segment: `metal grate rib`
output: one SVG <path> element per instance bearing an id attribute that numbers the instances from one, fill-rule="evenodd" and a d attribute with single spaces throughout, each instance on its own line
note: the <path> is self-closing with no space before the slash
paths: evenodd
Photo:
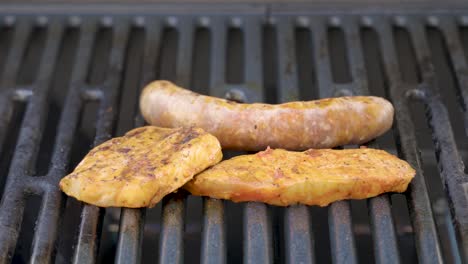
<path id="1" fill-rule="evenodd" d="M 15 102 L 25 102 L 26 109 L 8 175 L 0 175 L 7 178 L 0 206 L 0 264 L 24 257 L 15 251 L 24 217 L 28 217 L 25 211 L 26 197 L 31 194 L 38 195 L 42 200 L 28 257 L 33 261 L 44 263 L 56 260 L 57 239 L 62 235 L 59 228 L 65 211 L 65 197 L 57 188 L 58 181 L 68 172 L 73 142 L 77 135 L 81 111 L 90 100 L 99 103 L 94 143 L 99 144 L 113 136 L 119 114 L 124 110 L 136 114 L 131 123 L 136 127 L 144 125 L 137 101 L 125 104 L 126 110 L 118 103 L 125 89 L 139 89 L 158 76 L 157 62 L 160 57 L 165 29 L 175 30 L 177 36 L 173 76 L 164 76 L 187 88 L 194 81 L 192 61 L 198 51 L 194 46 L 196 30 L 202 28 L 210 32 L 209 85 L 206 92 L 222 98 L 231 88 L 241 92 L 247 102 L 264 101 L 284 102 L 304 99 L 299 72 L 313 73 L 318 96 L 322 98 L 348 94 L 373 94 L 369 81 L 369 72 L 361 30 L 365 28 L 375 32 L 381 57 L 376 59 L 382 66 L 386 94 L 395 106 L 394 142 L 398 148 L 386 150 L 397 152 L 418 171 L 406 194 L 412 225 L 411 230 L 419 263 L 440 263 L 447 259 L 461 262 L 467 259 L 468 237 L 468 178 L 464 171 L 463 160 L 467 151 L 457 144 L 453 131 L 460 125 L 451 121 L 445 103 L 439 96 L 443 93 L 458 93 L 461 101 L 453 102 L 464 114 L 464 128 L 468 127 L 467 100 L 467 65 L 464 54 L 468 49 L 463 47 L 458 28 L 466 25 L 454 15 L 401 14 L 333 15 L 314 13 L 298 10 L 299 15 L 277 11 L 270 13 L 255 9 L 249 13 L 236 15 L 190 14 L 131 16 L 68 16 L 54 15 L 38 17 L 0 14 L 5 26 L 14 30 L 0 80 L 0 154 L 5 146 L 6 132 L 12 125 L 10 121 Z M 186 218 L 186 193 L 180 192 L 164 198 L 161 218 L 148 224 L 148 215 L 153 209 L 122 209 L 116 230 L 110 231 L 104 226 L 105 210 L 89 205 L 82 206 L 80 223 L 73 244 L 73 256 L 68 256 L 76 263 L 91 263 L 106 260 L 100 243 L 112 244 L 116 248 L 111 251 L 112 259 L 119 263 L 138 263 L 146 260 L 144 251 L 148 225 L 155 228 L 160 243 L 150 247 L 158 249 L 159 263 L 191 263 L 187 250 L 200 250 L 201 263 L 245 262 L 250 263 L 308 263 L 330 261 L 337 263 L 356 263 L 371 250 L 377 263 L 408 263 L 414 261 L 403 258 L 399 229 L 389 193 L 367 200 L 368 212 L 355 212 L 349 200 L 330 204 L 326 219 L 315 218 L 307 206 L 298 205 L 285 208 L 280 219 L 275 219 L 271 207 L 260 203 L 245 203 L 242 212 L 242 249 L 228 249 L 226 213 L 229 208 L 222 200 L 203 198 L 202 213 L 200 247 L 194 249 L 183 246 L 189 232 L 184 228 L 193 220 Z M 69 87 L 57 127 L 49 169 L 46 175 L 33 176 L 37 156 L 42 154 L 39 149 L 45 130 L 52 83 L 65 33 L 68 28 L 77 28 L 79 35 Z M 442 229 L 435 224 L 427 182 L 432 179 L 423 171 L 421 147 L 436 153 L 439 176 L 444 184 L 455 235 L 448 234 L 449 241 L 440 241 Z M 448 48 L 447 52 L 456 78 L 458 91 L 450 91 L 438 86 L 426 30 L 427 25 L 440 30 Z M 38 64 L 36 77 L 32 84 L 18 85 L 17 78 L 35 27 L 45 28 L 46 40 Z M 402 77 L 394 31 L 395 27 L 406 30 L 415 49 L 415 65 L 421 76 L 420 82 L 415 84 L 405 82 Z M 111 44 L 104 81 L 99 84 L 88 84 L 87 77 L 99 32 L 103 27 L 111 30 Z M 226 55 L 229 31 L 232 27 L 240 31 L 243 47 L 242 84 L 228 83 L 226 75 L 228 59 Z M 133 27 L 144 31 L 141 69 L 134 78 L 138 79 L 138 88 L 122 85 Z M 339 65 L 349 69 L 350 81 L 337 83 L 334 79 L 333 68 L 337 62 L 331 56 L 330 45 L 337 45 L 330 40 L 328 32 L 332 27 L 343 33 L 347 65 Z M 267 75 L 262 55 L 263 31 L 266 25 L 274 29 L 277 64 L 275 64 L 275 92 L 265 89 Z M 427 108 L 425 120 L 432 131 L 433 146 L 422 146 L 417 142 L 418 133 L 409 105 L 418 100 Z M 355 218 L 358 213 L 369 214 L 368 236 L 373 245 L 363 254 Z M 297 50 L 297 28 L 310 31 L 310 58 L 304 58 Z M 329 226 L 330 243 L 323 243 L 324 239 L 313 232 L 323 221 Z M 300 68 L 302 61 L 312 60 L 314 70 Z M 114 232 L 115 240 L 101 241 L 104 232 Z M 376 148 L 383 147 L 382 140 L 378 139 L 368 145 Z M 331 252 L 329 258 L 320 252 L 325 248 Z M 274 228 L 275 220 L 282 225 L 279 230 Z"/>

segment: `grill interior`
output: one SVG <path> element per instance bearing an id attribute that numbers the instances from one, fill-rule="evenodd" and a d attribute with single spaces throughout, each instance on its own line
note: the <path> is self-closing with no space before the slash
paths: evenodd
<path id="1" fill-rule="evenodd" d="M 155 260 L 165 263 L 192 263 L 196 260 L 206 263 L 250 263 L 369 262 L 392 263 L 437 262 L 460 263 L 468 254 L 468 181 L 463 163 L 468 161 L 467 120 L 468 88 L 468 12 L 395 13 L 332 14 L 299 10 L 253 11 L 216 14 L 208 12 L 121 15 L 52 14 L 39 16 L 13 13 L 0 13 L 0 188 L 0 262 L 26 262 L 30 259 L 42 262 L 81 263 L 116 261 L 122 263 Z M 283 208 L 256 203 L 235 203 L 189 196 L 182 192 L 170 195 L 153 209 L 100 209 L 67 198 L 57 188 L 58 180 L 72 170 L 91 147 L 145 123 L 138 113 L 138 98 L 141 87 L 152 79 L 167 79 L 198 92 L 223 97 L 239 89 L 245 96 L 245 101 L 277 103 L 295 100 L 310 100 L 329 96 L 371 94 L 388 98 L 396 108 L 395 124 L 392 130 L 368 145 L 384 149 L 408 161 L 419 172 L 405 194 L 386 194 L 367 200 L 337 202 L 326 208 L 299 206 Z M 226 159 L 242 152 L 225 152 Z"/>

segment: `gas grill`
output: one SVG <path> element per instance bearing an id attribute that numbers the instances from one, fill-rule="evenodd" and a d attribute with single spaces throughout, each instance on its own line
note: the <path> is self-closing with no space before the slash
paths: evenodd
<path id="1" fill-rule="evenodd" d="M 0 262 L 73 263 L 115 262 L 120 263 L 158 262 L 163 263 L 306 263 L 321 262 L 348 263 L 367 262 L 390 263 L 461 263 L 468 260 L 468 180 L 463 163 L 468 161 L 468 5 L 460 2 L 427 5 L 418 1 L 414 4 L 355 5 L 351 3 L 291 4 L 85 4 L 0 4 L 0 242 Z M 325 208 L 298 205 L 283 208 L 257 203 L 235 203 L 191 196 L 182 191 L 169 195 L 153 209 L 98 208 L 66 197 L 58 188 L 58 181 L 73 169 L 92 146 L 144 124 L 138 110 L 138 97 L 142 87 L 153 79 L 166 79 L 201 93 L 243 101 L 276 103 L 345 95 L 376 95 L 388 98 L 395 106 L 395 122 L 392 130 L 367 145 L 384 149 L 406 160 L 418 171 L 405 194 L 386 194 L 366 200 L 336 202 Z M 231 157 L 241 152 L 225 152 L 225 157 Z"/>

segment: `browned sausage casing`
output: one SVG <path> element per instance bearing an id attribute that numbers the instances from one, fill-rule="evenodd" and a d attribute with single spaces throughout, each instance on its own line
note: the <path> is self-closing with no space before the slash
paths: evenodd
<path id="1" fill-rule="evenodd" d="M 264 149 L 268 146 L 275 148 L 282 148 L 292 150 L 303 150 L 313 148 L 330 148 L 342 145 L 365 143 L 387 131 L 392 126 L 394 110 L 392 104 L 383 98 L 368 96 L 340 97 L 311 101 L 302 101 L 273 105 L 260 103 L 248 104 L 243 104 L 208 96 L 201 95 L 179 87 L 168 81 L 154 81 L 145 87 L 140 98 L 140 108 L 143 116 L 149 124 L 165 127 L 184 127 L 193 126 L 202 128 L 217 137 L 223 148 L 256 151 Z"/>

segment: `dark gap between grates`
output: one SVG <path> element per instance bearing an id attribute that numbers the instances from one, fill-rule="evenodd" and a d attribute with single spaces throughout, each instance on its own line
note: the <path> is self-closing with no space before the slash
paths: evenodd
<path id="1" fill-rule="evenodd" d="M 72 263 L 75 245 L 79 229 L 79 225 L 81 220 L 81 211 L 84 204 L 71 197 L 68 197 L 64 194 L 62 194 L 66 200 L 64 210 L 60 218 L 60 222 L 59 224 L 62 228 L 59 229 L 58 236 L 56 243 L 57 251 L 55 258 L 55 263 L 58 264 L 68 263 Z"/>
<path id="2" fill-rule="evenodd" d="M 414 233 L 410 218 L 407 199 L 405 194 L 391 194 L 390 198 L 392 207 L 392 213 L 395 225 L 395 230 L 397 234 L 398 241 L 398 245 L 400 256 L 401 263 L 408 264 L 417 263 L 418 260 L 417 255 L 414 238 Z"/>
<path id="3" fill-rule="evenodd" d="M 98 85 L 103 83 L 105 79 L 109 63 L 109 57 L 111 48 L 112 34 L 112 29 L 108 28 L 100 28 L 97 32 L 90 63 L 87 77 L 86 82 L 91 85 Z"/>
<path id="4" fill-rule="evenodd" d="M 79 33 L 77 29 L 68 29 L 65 33 L 64 37 L 62 41 L 57 63 L 53 74 L 51 91 L 49 92 L 47 118 L 44 132 L 43 133 L 38 154 L 35 165 L 34 176 L 41 176 L 46 175 L 49 169 L 51 159 L 58 125 L 61 113 L 64 106 L 65 99 L 69 89 L 69 83 L 74 62 L 75 54 L 77 46 L 78 38 Z"/>
<path id="5" fill-rule="evenodd" d="M 146 215 L 145 220 L 143 241 L 142 252 L 142 260 L 157 260 L 159 257 L 159 240 L 161 231 L 162 201 L 158 203 L 152 208 L 146 209 Z"/>
<path id="6" fill-rule="evenodd" d="M 447 227 L 453 229 L 453 224 L 446 221 L 449 213 L 448 203 L 446 199 L 445 192 L 443 188 L 443 183 L 438 170 L 436 158 L 431 136 L 431 131 L 425 119 L 420 117 L 426 117 L 424 104 L 420 102 L 414 102 L 410 104 L 411 115 L 415 125 L 416 136 L 418 147 L 421 151 L 421 156 L 426 183 L 436 225 L 440 241 L 447 241 L 441 244 L 443 259 L 449 263 L 452 257 L 450 251 L 449 235 L 447 231 Z"/>
<path id="7" fill-rule="evenodd" d="M 75 139 L 72 145 L 71 157 L 70 162 L 69 171 L 71 172 L 89 151 L 92 148 L 96 131 L 97 112 L 99 107 L 100 102 L 95 100 L 85 102 L 80 114 L 80 120 L 77 131 L 75 133 Z"/>
<path id="8" fill-rule="evenodd" d="M 242 263 L 243 259 L 243 243 L 244 239 L 243 234 L 243 228 L 244 224 L 243 217 L 245 205 L 247 203 L 237 203 L 227 200 L 224 203 L 225 211 L 224 209 L 225 233 L 226 241 L 225 239 L 227 258 L 227 263 L 232 264 Z M 246 152 L 238 151 L 227 150 L 223 150 L 223 160 L 226 160 L 236 156 L 246 154 Z"/>
<path id="9" fill-rule="evenodd" d="M 156 64 L 155 75 L 154 74 L 155 79 L 161 79 L 175 81 L 176 69 L 177 50 L 179 39 L 179 32 L 174 28 L 166 27 L 162 33 L 160 49 L 158 53 L 158 59 Z M 161 232 L 162 208 L 163 201 L 157 203 L 154 208 L 147 209 L 146 214 L 144 231 L 142 259 L 150 259 L 154 260 L 159 259 L 159 240 Z M 168 199 L 173 195 L 168 195 L 164 200 Z"/>
<path id="10" fill-rule="evenodd" d="M 186 204 L 185 219 L 188 219 L 185 222 L 184 247 L 184 263 L 189 264 L 194 263 L 194 260 L 201 260 L 201 244 L 202 236 L 201 236 L 203 220 L 203 204 L 202 197 L 189 195 L 187 197 Z"/>
<path id="11" fill-rule="evenodd" d="M 370 228 L 370 221 L 368 212 L 369 212 L 366 200 L 350 200 L 351 209 L 351 213 L 353 228 L 353 232 L 355 237 L 356 251 L 357 249 L 358 262 L 363 263 L 370 263 L 374 261 L 373 241 Z"/>
<path id="12" fill-rule="evenodd" d="M 417 84 L 421 82 L 421 75 L 418 69 L 414 47 L 411 41 L 410 36 L 407 30 L 403 28 L 399 27 L 394 27 L 393 30 L 395 42 L 395 46 L 398 52 L 398 59 L 401 76 L 402 80 L 407 83 L 412 84 Z"/>
<path id="13" fill-rule="evenodd" d="M 5 67 L 6 61 L 7 56 L 10 49 L 12 37 L 13 35 L 13 28 L 11 27 L 5 26 L 1 26 L 0 29 L 0 75 L 2 74 Z M 0 87 L 0 90 L 4 88 L 6 87 Z"/>
<path id="14" fill-rule="evenodd" d="M 27 195 L 25 202 L 25 206 L 21 225 L 19 235 L 14 254 L 12 258 L 12 263 L 29 263 L 30 254 L 31 248 L 31 244 L 33 239 L 34 231 L 36 223 L 35 222 L 37 218 L 40 209 L 41 203 L 42 198 L 38 195 Z"/>
<path id="15" fill-rule="evenodd" d="M 114 263 L 115 259 L 118 238 L 119 222 L 121 208 L 106 208 L 104 214 L 103 219 L 103 223 L 100 238 L 97 260 L 98 263 Z"/>
<path id="16" fill-rule="evenodd" d="M 190 89 L 201 94 L 208 94 L 209 86 L 211 43 L 211 35 L 209 29 L 200 27 L 195 30 L 192 59 L 191 78 L 191 82 Z M 201 259 L 201 250 L 203 215 L 203 198 L 198 196 L 187 195 L 185 217 L 189 221 L 185 221 L 184 262 L 188 264 Z"/>
<path id="17" fill-rule="evenodd" d="M 277 77 L 278 69 L 278 59 L 277 54 L 278 50 L 277 45 L 277 33 L 276 28 L 272 25 L 268 24 L 263 26 L 262 39 L 262 54 L 263 74 L 264 94 L 265 102 L 272 104 L 277 103 L 277 85 L 278 81 Z"/>
<path id="18" fill-rule="evenodd" d="M 225 214 L 224 217 L 225 221 L 226 233 L 227 260 L 227 264 L 233 264 L 242 263 L 243 259 L 243 224 L 244 226 L 243 218 L 245 203 L 235 203 L 231 201 L 224 201 L 225 211 L 224 209 Z"/>
<path id="19" fill-rule="evenodd" d="M 25 85 L 32 84 L 35 80 L 36 76 L 38 72 L 40 60 L 44 49 L 47 34 L 47 30 L 44 28 L 35 27 L 29 37 L 28 44 L 21 63 L 17 77 L 17 85 Z"/>
<path id="20" fill-rule="evenodd" d="M 330 56 L 331 69 L 332 73 L 333 79 L 336 83 L 350 83 L 352 80 L 350 71 L 350 67 L 348 59 L 346 41 L 344 37 L 343 29 L 336 27 L 329 27 L 327 31 L 328 41 L 328 48 Z"/>
<path id="21" fill-rule="evenodd" d="M 0 154 L 0 197 L 4 196 L 3 195 L 5 185 L 14 151 L 16 146 L 19 134 L 27 103 L 23 101 L 14 101 L 12 105 L 12 114 L 6 129 L 5 134 L 4 142 L 0 142 L 2 146 Z"/>
<path id="22" fill-rule="evenodd" d="M 319 98 L 318 93 L 318 88 L 316 83 L 316 79 L 315 60 L 313 53 L 312 40 L 312 34 L 310 30 L 305 28 L 296 28 L 295 33 L 295 40 L 296 48 L 295 46 L 298 75 L 298 81 L 300 96 L 301 100 L 313 100 Z"/>
<path id="23" fill-rule="evenodd" d="M 140 28 L 132 28 L 130 34 L 124 67 L 125 67 L 123 75 L 120 100 L 119 113 L 119 118 L 117 122 L 116 136 L 123 136 L 125 133 L 134 128 L 135 118 L 139 111 L 139 103 L 140 88 L 141 68 L 143 57 L 145 33 L 144 29 Z"/>
<path id="24" fill-rule="evenodd" d="M 460 26 L 459 29 L 459 33 L 460 39 L 463 49 L 466 63 L 468 63 L 468 27 L 466 26 Z"/>
<path id="25" fill-rule="evenodd" d="M 156 79 L 161 79 L 173 81 L 176 75 L 176 60 L 177 50 L 179 39 L 179 35 L 178 31 L 174 28 L 165 28 L 162 34 L 162 43 L 159 54 L 159 59 L 157 64 Z"/>
<path id="26" fill-rule="evenodd" d="M 57 243 L 58 246 L 56 259 L 56 263 L 71 263 L 73 257 L 74 249 L 81 219 L 81 210 L 84 204 L 71 197 L 66 197 L 66 205 L 61 217 L 61 225 L 63 228 L 59 233 Z M 99 101 L 89 101 L 84 103 L 80 112 L 79 124 L 78 124 L 71 150 L 71 154 L 70 163 L 68 169 L 68 173 L 74 170 L 76 166 L 90 150 L 93 144 L 96 131 L 95 124 L 97 120 L 97 113 L 99 105 Z"/>
<path id="27" fill-rule="evenodd" d="M 328 207 L 310 206 L 309 209 L 311 221 L 311 225 L 313 234 L 315 240 L 314 245 L 314 250 L 316 261 L 316 263 L 331 263 L 332 259 L 331 257 L 330 242 L 330 235 L 328 221 Z"/>
<path id="28" fill-rule="evenodd" d="M 242 31 L 238 28 L 229 28 L 227 38 L 226 61 L 226 74 L 225 78 L 227 83 L 232 84 L 242 84 L 244 81 L 244 71 L 245 63 L 244 58 L 245 54 L 244 39 L 244 35 Z"/>
<path id="29" fill-rule="evenodd" d="M 369 91 L 370 95 L 382 97 L 389 100 L 388 87 L 389 86 L 384 73 L 384 68 L 381 51 L 380 50 L 380 42 L 377 34 L 374 29 L 366 28 L 362 28 L 360 33 L 362 41 L 364 60 L 367 73 L 367 78 L 369 85 Z M 398 155 L 395 144 L 395 138 L 393 134 L 395 128 L 393 128 L 377 138 L 380 148 L 388 151 L 395 155 Z"/>
<path id="30" fill-rule="evenodd" d="M 458 150 L 465 165 L 468 164 L 468 142 L 465 134 L 464 125 L 461 121 L 464 118 L 461 106 L 459 103 L 459 89 L 457 80 L 446 42 L 441 31 L 432 27 L 427 27 L 427 36 L 437 79 L 437 88 L 440 92 L 441 99 L 448 111 L 450 120 Z M 465 173 L 468 172 L 468 168 L 465 167 Z"/>
<path id="31" fill-rule="evenodd" d="M 311 34 L 310 30 L 303 28 L 294 28 L 292 44 L 293 54 L 296 58 L 297 76 L 297 82 L 293 82 L 298 85 L 299 91 L 297 101 L 304 101 L 314 99 L 318 97 L 317 87 L 313 84 L 315 75 L 314 71 L 311 38 Z M 268 213 L 271 224 L 272 232 L 273 259 L 274 263 L 285 263 L 287 258 L 289 247 L 286 243 L 286 217 L 287 207 L 275 206 L 268 206 Z M 265 86 L 266 90 L 271 89 L 275 89 L 274 98 L 271 98 L 269 103 L 284 103 L 284 101 L 280 101 L 277 91 L 279 90 L 277 55 L 278 50 L 276 44 L 281 41 L 274 27 L 270 25 L 272 33 L 270 39 L 264 37 L 265 44 L 271 44 L 263 49 L 270 48 L 271 53 L 264 55 L 273 57 L 275 61 L 264 59 L 264 69 L 270 68 L 272 77 L 266 76 L 265 84 L 271 81 L 271 87 Z M 328 218 L 326 214 L 320 219 L 316 218 L 310 214 L 311 223 L 311 233 L 318 230 L 315 225 L 315 221 L 321 221 L 328 227 Z M 319 237 L 314 234 L 310 234 L 316 239 L 314 245 L 323 249 L 325 253 L 328 249 L 328 243 L 323 243 L 322 239 L 324 236 Z M 315 248 L 308 249 L 317 252 Z M 293 219 L 291 224 L 295 225 Z M 328 238 L 328 233 L 324 237 Z M 311 206 L 310 208 L 315 208 L 315 206 Z"/>
<path id="32" fill-rule="evenodd" d="M 278 206 L 269 206 L 268 210 L 269 216 L 271 220 L 272 230 L 272 234 L 273 244 L 272 242 L 273 250 L 273 259 L 275 263 L 285 263 L 286 256 L 285 247 L 285 234 L 284 229 L 285 222 L 284 217 L 285 219 L 285 208 Z"/>
<path id="33" fill-rule="evenodd" d="M 210 63 L 211 59 L 210 55 L 211 53 L 211 35 L 210 31 L 206 28 L 197 28 L 195 32 L 195 38 L 193 50 L 192 71 L 191 78 L 191 89 L 196 92 L 206 95 L 208 94 L 209 86 L 209 76 L 211 69 Z"/>
<path id="34" fill-rule="evenodd" d="M 377 34 L 373 29 L 367 28 L 362 28 L 360 32 L 363 46 L 365 64 L 368 75 L 369 89 L 370 94 L 376 96 L 384 97 L 388 98 L 388 84 L 385 77 L 382 56 L 380 49 L 381 45 Z M 417 259 L 416 251 L 410 217 L 406 197 L 402 194 L 391 194 L 390 197 L 392 205 L 391 208 L 395 226 L 395 231 L 397 232 L 398 246 L 402 263 L 415 263 Z M 398 155 L 396 147 L 395 136 L 394 131 L 396 131 L 395 127 L 387 132 L 376 140 L 380 148 L 384 149 L 395 155 Z"/>

